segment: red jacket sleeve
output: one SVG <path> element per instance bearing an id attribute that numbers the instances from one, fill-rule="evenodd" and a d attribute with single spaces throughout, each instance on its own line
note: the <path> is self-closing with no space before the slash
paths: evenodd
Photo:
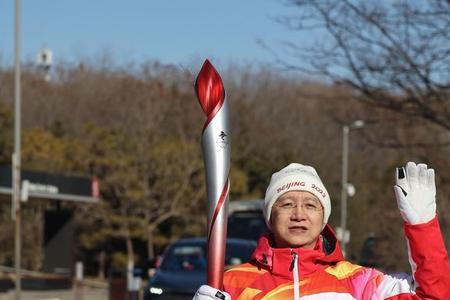
<path id="1" fill-rule="evenodd" d="M 434 219 L 427 223 L 416 225 L 405 224 L 404 228 L 408 246 L 408 253 L 413 276 L 416 295 L 424 299 L 450 299 L 450 267 L 447 253 L 440 229 L 437 216 Z"/>

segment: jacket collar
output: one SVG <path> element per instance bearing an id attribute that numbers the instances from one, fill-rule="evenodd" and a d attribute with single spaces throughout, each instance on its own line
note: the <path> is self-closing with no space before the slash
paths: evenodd
<path id="1" fill-rule="evenodd" d="M 298 264 L 300 276 L 312 273 L 318 269 L 323 269 L 328 266 L 344 259 L 334 232 L 330 226 L 326 225 L 314 249 L 310 250 L 301 248 L 277 248 L 273 247 L 273 238 L 271 233 L 266 233 L 259 238 L 258 244 L 252 256 L 252 260 L 259 266 L 267 270 L 276 275 L 291 278 L 293 265 L 292 266 L 294 252 L 298 257 Z"/>

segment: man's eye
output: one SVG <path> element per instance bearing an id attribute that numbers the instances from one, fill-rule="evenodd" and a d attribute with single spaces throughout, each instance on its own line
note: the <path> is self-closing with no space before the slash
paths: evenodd
<path id="1" fill-rule="evenodd" d="M 281 207 L 286 208 L 290 208 L 294 207 L 294 204 L 292 203 L 285 203 L 281 205 Z"/>
<path id="2" fill-rule="evenodd" d="M 307 209 L 315 209 L 313 210 L 317 209 L 317 205 L 310 203 L 306 203 L 305 205 Z"/>

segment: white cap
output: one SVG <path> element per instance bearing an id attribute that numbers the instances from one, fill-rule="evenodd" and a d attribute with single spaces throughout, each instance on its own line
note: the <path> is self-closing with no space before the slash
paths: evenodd
<path id="1" fill-rule="evenodd" d="M 304 165 L 297 163 L 291 163 L 286 167 L 277 172 L 272 175 L 269 185 L 266 191 L 264 206 L 263 211 L 267 226 L 271 230 L 270 219 L 272 207 L 276 200 L 283 194 L 289 191 L 303 191 L 310 192 L 318 198 L 324 208 L 323 223 L 323 228 L 327 224 L 331 211 L 331 204 L 329 195 L 326 189 L 316 171 L 313 167 Z"/>

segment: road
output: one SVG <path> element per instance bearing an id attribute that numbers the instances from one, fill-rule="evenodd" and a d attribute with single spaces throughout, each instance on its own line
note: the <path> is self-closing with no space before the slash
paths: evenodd
<path id="1" fill-rule="evenodd" d="M 84 289 L 79 291 L 71 290 L 44 291 L 22 291 L 22 300 L 108 300 L 108 290 L 104 288 L 93 288 L 85 287 Z M 12 290 L 7 293 L 0 293 L 0 300 L 15 300 L 15 295 L 14 290 Z"/>

